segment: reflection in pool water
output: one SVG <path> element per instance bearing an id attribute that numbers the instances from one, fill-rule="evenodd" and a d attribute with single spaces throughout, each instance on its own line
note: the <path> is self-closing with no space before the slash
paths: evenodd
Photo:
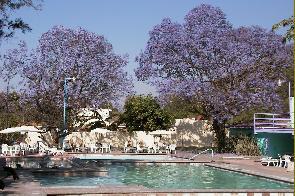
<path id="1" fill-rule="evenodd" d="M 74 157 L 76 157 L 83 160 L 90 160 L 88 159 L 94 160 L 92 159 L 99 160 L 143 160 L 150 161 L 169 160 L 174 160 L 177 159 L 168 155 L 151 155 L 153 154 L 145 155 L 136 154 L 132 155 L 124 154 L 120 155 L 102 154 L 81 154 Z"/>
<path id="2" fill-rule="evenodd" d="M 107 161 L 112 162 L 115 160 L 128 161 L 158 161 L 173 160 L 177 160 L 176 158 L 165 155 L 142 155 L 138 154 L 134 155 L 120 155 L 100 154 L 78 154 L 71 158 L 49 157 L 17 157 L 11 158 L 7 161 L 7 165 L 15 168 L 17 163 L 24 168 L 44 168 L 61 167 L 65 168 L 78 167 L 86 167 L 84 163 L 88 164 L 87 167 L 96 162 L 99 161 L 106 163 Z"/>
<path id="3" fill-rule="evenodd" d="M 292 189 L 294 185 L 274 181 L 248 175 L 244 175 L 239 173 L 220 170 L 202 165 L 139 165 L 137 166 L 129 164 L 127 165 L 117 164 L 103 166 L 107 171 L 107 175 L 98 176 L 92 175 L 68 176 L 45 175 L 41 173 L 35 174 L 35 178 L 39 180 L 43 186 L 85 186 L 108 185 L 141 185 L 149 188 L 170 189 L 288 189 Z"/>

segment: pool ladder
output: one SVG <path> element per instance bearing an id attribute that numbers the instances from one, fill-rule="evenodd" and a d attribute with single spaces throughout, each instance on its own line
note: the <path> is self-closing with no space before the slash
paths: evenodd
<path id="1" fill-rule="evenodd" d="M 197 156 L 206 152 L 211 151 L 211 157 L 212 161 L 213 159 L 214 154 L 213 149 L 207 149 L 189 158 L 189 160 L 193 160 L 193 158 L 197 157 Z"/>

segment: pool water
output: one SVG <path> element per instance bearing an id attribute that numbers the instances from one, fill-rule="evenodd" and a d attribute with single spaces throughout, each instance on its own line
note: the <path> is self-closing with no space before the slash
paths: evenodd
<path id="1" fill-rule="evenodd" d="M 141 160 L 150 161 L 169 160 L 176 160 L 177 158 L 172 157 L 168 155 L 139 155 L 141 154 L 127 155 L 122 154 L 120 155 L 101 154 L 79 154 L 74 156 L 82 160 Z"/>
<path id="2" fill-rule="evenodd" d="M 35 178 L 40 181 L 42 186 L 86 186 L 109 185 L 141 185 L 148 188 L 169 189 L 293 189 L 294 184 L 283 183 L 249 175 L 244 175 L 239 173 L 226 171 L 202 165 L 140 165 L 136 166 L 132 165 L 112 165 L 103 166 L 107 171 L 106 175 L 94 176 L 56 176 L 53 174 L 48 175 L 40 174 L 34 174 Z"/>

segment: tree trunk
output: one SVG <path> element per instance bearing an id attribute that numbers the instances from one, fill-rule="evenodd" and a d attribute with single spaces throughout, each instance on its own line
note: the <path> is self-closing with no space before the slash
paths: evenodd
<path id="1" fill-rule="evenodd" d="M 214 119 L 213 121 L 213 125 L 212 125 L 214 130 L 217 144 L 217 151 L 220 152 L 225 152 L 226 140 L 226 136 L 224 122 L 219 122 L 218 120 Z"/>

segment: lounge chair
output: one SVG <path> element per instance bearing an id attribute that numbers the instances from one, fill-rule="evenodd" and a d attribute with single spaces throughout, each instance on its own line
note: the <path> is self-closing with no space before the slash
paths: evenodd
<path id="1" fill-rule="evenodd" d="M 60 150 L 55 147 L 52 147 L 52 148 L 48 146 L 44 143 L 40 141 L 38 143 L 39 149 L 39 153 L 43 153 L 56 156 L 57 155 L 62 155 L 66 152 L 64 150 Z"/>
<path id="2" fill-rule="evenodd" d="M 125 145 L 124 148 L 124 153 L 133 153 L 137 151 L 137 147 L 133 147 Z"/>
<path id="3" fill-rule="evenodd" d="M 271 157 L 265 157 L 267 158 L 262 158 L 261 160 L 261 164 L 265 166 L 271 166 L 269 165 L 276 166 L 279 164 L 279 160 L 278 159 L 274 159 Z"/>
<path id="4" fill-rule="evenodd" d="M 49 149 L 49 154 L 52 154 L 53 156 L 62 155 L 66 152 L 64 150 L 60 150 L 56 148 L 49 148 L 48 151 Z"/>

